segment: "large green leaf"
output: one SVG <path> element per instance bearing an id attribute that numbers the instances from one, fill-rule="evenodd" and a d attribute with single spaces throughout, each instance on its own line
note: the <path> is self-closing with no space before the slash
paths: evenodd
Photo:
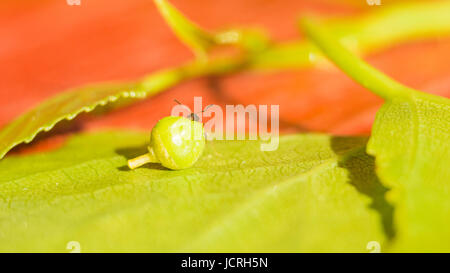
<path id="1" fill-rule="evenodd" d="M 126 159 L 144 152 L 148 135 L 140 133 L 107 132 L 73 137 L 63 148 L 51 153 L 9 157 L 0 162 L 0 251 L 48 251 L 65 252 L 67 243 L 71 241 L 80 242 L 82 252 L 89 251 L 348 251 L 367 252 L 366 248 L 368 241 L 378 241 L 382 246 L 392 234 L 390 219 L 392 209 L 382 197 L 385 191 L 374 174 L 374 160 L 364 153 L 366 140 L 362 138 L 336 138 L 324 135 L 297 135 L 281 137 L 279 149 L 273 152 L 260 152 L 260 141 L 225 141 L 208 143 L 205 153 L 193 168 L 180 171 L 167 170 L 158 165 L 151 165 L 131 171 L 126 166 Z"/>
<path id="2" fill-rule="evenodd" d="M 376 157 L 377 172 L 383 183 L 392 188 L 389 199 L 395 204 L 396 210 L 395 221 L 398 232 L 392 251 L 450 251 L 450 233 L 448 228 L 450 221 L 450 100 L 411 89 L 391 79 L 354 55 L 340 44 L 326 29 L 310 20 L 306 19 L 303 24 L 309 35 L 332 61 L 351 77 L 374 93 L 384 98 L 386 102 L 377 114 L 367 151 Z"/>
<path id="3" fill-rule="evenodd" d="M 399 231 L 394 249 L 400 251 L 446 251 L 450 251 L 450 232 L 448 227 L 450 223 L 450 100 L 429 99 L 422 96 L 412 96 L 408 99 L 389 101 L 378 111 L 367 152 L 376 156 L 379 176 L 387 185 L 395 189 L 390 198 L 397 208 L 396 221 Z"/>

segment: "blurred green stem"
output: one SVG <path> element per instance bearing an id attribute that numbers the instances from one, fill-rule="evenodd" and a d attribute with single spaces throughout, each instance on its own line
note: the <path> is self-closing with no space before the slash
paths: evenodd
<path id="1" fill-rule="evenodd" d="M 450 1 L 429 1 L 425 2 L 394 5 L 390 7 L 384 6 L 382 9 L 355 17 L 347 18 L 323 19 L 324 26 L 332 32 L 340 41 L 354 52 L 360 54 L 366 54 L 375 52 L 398 43 L 430 38 L 450 34 Z M 275 69 L 305 67 L 314 64 L 321 59 L 321 53 L 314 45 L 307 40 L 301 40 L 276 44 L 272 46 L 265 51 L 251 57 L 251 67 L 258 69 Z"/>

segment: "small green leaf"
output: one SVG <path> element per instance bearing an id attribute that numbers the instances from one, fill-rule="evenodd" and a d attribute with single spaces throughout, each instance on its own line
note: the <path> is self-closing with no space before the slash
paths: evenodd
<path id="1" fill-rule="evenodd" d="M 23 142 L 30 143 L 39 132 L 51 130 L 55 124 L 64 119 L 70 120 L 77 116 L 80 112 L 90 112 L 99 105 L 103 105 L 117 100 L 121 97 L 129 96 L 133 94 L 133 96 L 145 96 L 146 94 L 137 83 L 109 84 L 107 83 L 103 84 L 86 86 L 63 93 L 48 100 L 26 113 L 22 115 L 2 129 L 0 133 L 0 159 L 13 147 Z"/>
<path id="2" fill-rule="evenodd" d="M 366 138 L 336 138 L 324 135 L 296 135 L 281 137 L 278 151 L 260 152 L 260 141 L 225 141 L 208 143 L 205 153 L 193 167 L 182 171 L 170 171 L 156 164 L 129 171 L 126 160 L 145 151 L 148 138 L 148 134 L 123 132 L 107 132 L 75 136 L 61 149 L 50 153 L 25 156 L 11 156 L 0 162 L 0 251 L 46 251 L 65 252 L 67 243 L 71 241 L 80 242 L 81 252 L 98 251 L 288 251 L 344 251 L 367 252 L 366 246 L 369 241 L 378 241 L 384 247 L 390 224 L 391 209 L 383 198 L 384 190 L 374 174 L 374 160 L 364 153 Z"/>
<path id="3" fill-rule="evenodd" d="M 386 102 L 377 114 L 367 151 L 376 157 L 377 173 L 384 184 L 392 188 L 390 196 L 396 208 L 395 223 L 398 230 L 395 243 L 392 247 L 392 251 L 450 251 L 450 235 L 448 231 L 450 207 L 450 100 L 411 89 L 395 81 L 358 58 L 340 44 L 326 29 L 310 20 L 304 19 L 303 25 L 308 34 L 331 60 L 353 79 L 374 93 L 384 98 Z"/>

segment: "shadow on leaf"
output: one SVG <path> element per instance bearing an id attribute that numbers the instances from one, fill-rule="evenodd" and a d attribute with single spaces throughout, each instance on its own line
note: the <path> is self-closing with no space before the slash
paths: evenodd
<path id="1" fill-rule="evenodd" d="M 116 153 L 124 157 L 128 160 L 144 154 L 148 152 L 147 147 L 148 146 L 139 146 L 137 147 L 119 148 L 115 150 Z M 156 170 L 169 170 L 161 165 L 160 163 L 149 163 L 139 168 L 144 168 Z M 129 167 L 126 165 L 116 168 L 120 171 L 131 171 Z"/>
<path id="2" fill-rule="evenodd" d="M 361 193 L 371 198 L 372 202 L 370 207 L 378 212 L 381 217 L 383 229 L 388 239 L 391 240 L 395 237 L 395 229 L 393 219 L 394 208 L 385 198 L 385 193 L 390 190 L 382 185 L 375 172 L 375 159 L 364 151 L 366 150 L 362 150 L 357 152 L 343 158 L 339 163 L 339 167 L 346 169 L 349 173 L 350 183 Z M 349 137 L 333 137 L 331 140 L 331 147 L 335 152 L 342 151 L 342 147 L 349 143 Z M 365 166 L 365 168 L 361 170 L 360 166 Z M 361 165 L 361 160 L 366 161 Z"/>

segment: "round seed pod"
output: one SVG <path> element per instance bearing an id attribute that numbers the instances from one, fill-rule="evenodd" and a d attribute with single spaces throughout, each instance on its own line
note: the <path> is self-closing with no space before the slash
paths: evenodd
<path id="1" fill-rule="evenodd" d="M 202 154 L 205 147 L 205 138 L 203 124 L 197 121 L 183 117 L 178 117 L 170 116 L 162 119 L 152 128 L 150 144 L 148 147 L 148 153 L 135 158 L 128 161 L 128 166 L 132 169 L 136 168 L 150 162 L 159 163 L 168 169 L 177 170 L 185 169 L 191 167 L 199 158 Z"/>

